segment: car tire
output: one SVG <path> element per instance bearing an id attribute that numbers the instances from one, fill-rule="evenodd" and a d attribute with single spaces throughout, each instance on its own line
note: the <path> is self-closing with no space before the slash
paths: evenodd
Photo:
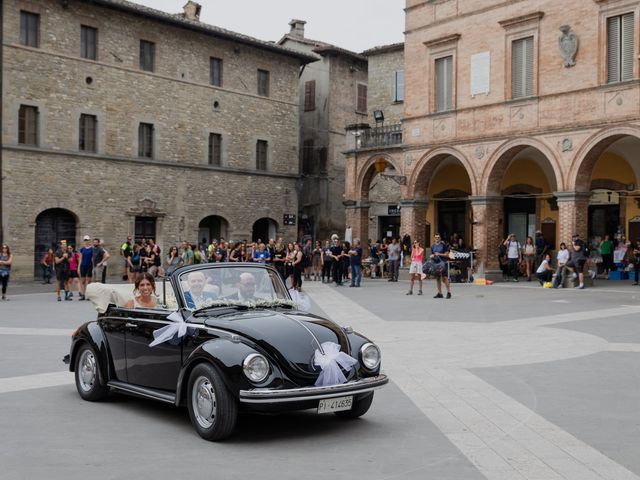
<path id="1" fill-rule="evenodd" d="M 76 356 L 75 369 L 75 381 L 77 390 L 79 394 L 84 400 L 93 402 L 102 400 L 108 396 L 109 389 L 101 375 L 99 358 L 92 346 L 88 344 L 84 344 L 80 346 Z"/>
<path id="2" fill-rule="evenodd" d="M 229 437 L 235 428 L 238 414 L 238 406 L 236 401 L 230 393 L 222 380 L 222 376 L 216 367 L 207 363 L 196 365 L 190 375 L 188 385 L 187 404 L 191 421 L 197 433 L 203 438 L 210 441 L 217 441 Z"/>
<path id="3" fill-rule="evenodd" d="M 362 416 L 368 411 L 371 406 L 374 396 L 373 392 L 368 395 L 359 399 L 354 401 L 352 408 L 349 410 L 340 411 L 335 413 L 336 416 L 344 418 L 349 418 L 354 419 Z"/>

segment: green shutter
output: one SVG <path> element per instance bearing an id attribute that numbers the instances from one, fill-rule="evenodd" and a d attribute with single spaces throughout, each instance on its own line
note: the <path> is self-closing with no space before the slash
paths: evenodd
<path id="1" fill-rule="evenodd" d="M 447 111 L 452 109 L 452 96 L 453 60 L 453 56 L 450 56 L 437 59 L 435 63 L 436 75 L 436 111 L 440 112 Z"/>
<path id="2" fill-rule="evenodd" d="M 634 13 L 630 13 L 621 16 L 621 80 L 624 81 L 633 79 L 634 52 Z"/>
<path id="3" fill-rule="evenodd" d="M 607 83 L 620 82 L 620 55 L 621 51 L 620 20 L 620 16 L 607 18 Z"/>

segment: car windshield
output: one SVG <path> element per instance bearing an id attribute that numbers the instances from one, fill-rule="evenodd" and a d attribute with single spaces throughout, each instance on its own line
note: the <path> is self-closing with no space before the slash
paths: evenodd
<path id="1" fill-rule="evenodd" d="M 184 272 L 179 275 L 179 284 L 186 308 L 193 311 L 205 308 L 237 305 L 252 308 L 279 306 L 292 306 L 293 303 L 277 272 L 267 268 L 247 265 L 222 265 L 212 266 Z"/>

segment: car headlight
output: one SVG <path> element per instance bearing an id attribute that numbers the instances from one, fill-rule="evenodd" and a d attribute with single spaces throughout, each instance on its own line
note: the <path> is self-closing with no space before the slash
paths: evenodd
<path id="1" fill-rule="evenodd" d="M 247 378 L 253 382 L 257 383 L 263 381 L 268 375 L 270 370 L 268 361 L 263 355 L 254 353 L 247 356 L 243 362 L 243 371 Z"/>
<path id="2" fill-rule="evenodd" d="M 375 345 L 371 343 L 367 343 L 362 346 L 360 350 L 361 358 L 363 364 L 366 369 L 370 370 L 374 370 L 378 368 L 381 360 L 381 356 L 379 348 Z"/>

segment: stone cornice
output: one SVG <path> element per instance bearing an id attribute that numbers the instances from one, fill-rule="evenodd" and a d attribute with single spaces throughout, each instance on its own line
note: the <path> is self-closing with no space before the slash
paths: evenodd
<path id="1" fill-rule="evenodd" d="M 460 39 L 461 35 L 459 34 L 452 34 L 446 36 L 431 40 L 423 42 L 424 45 L 428 48 L 440 47 L 449 43 L 455 43 Z"/>
<path id="2" fill-rule="evenodd" d="M 529 23 L 539 22 L 544 16 L 544 12 L 540 11 L 528 14 L 517 17 L 504 20 L 498 22 L 503 28 L 507 29 L 524 24 Z"/>

